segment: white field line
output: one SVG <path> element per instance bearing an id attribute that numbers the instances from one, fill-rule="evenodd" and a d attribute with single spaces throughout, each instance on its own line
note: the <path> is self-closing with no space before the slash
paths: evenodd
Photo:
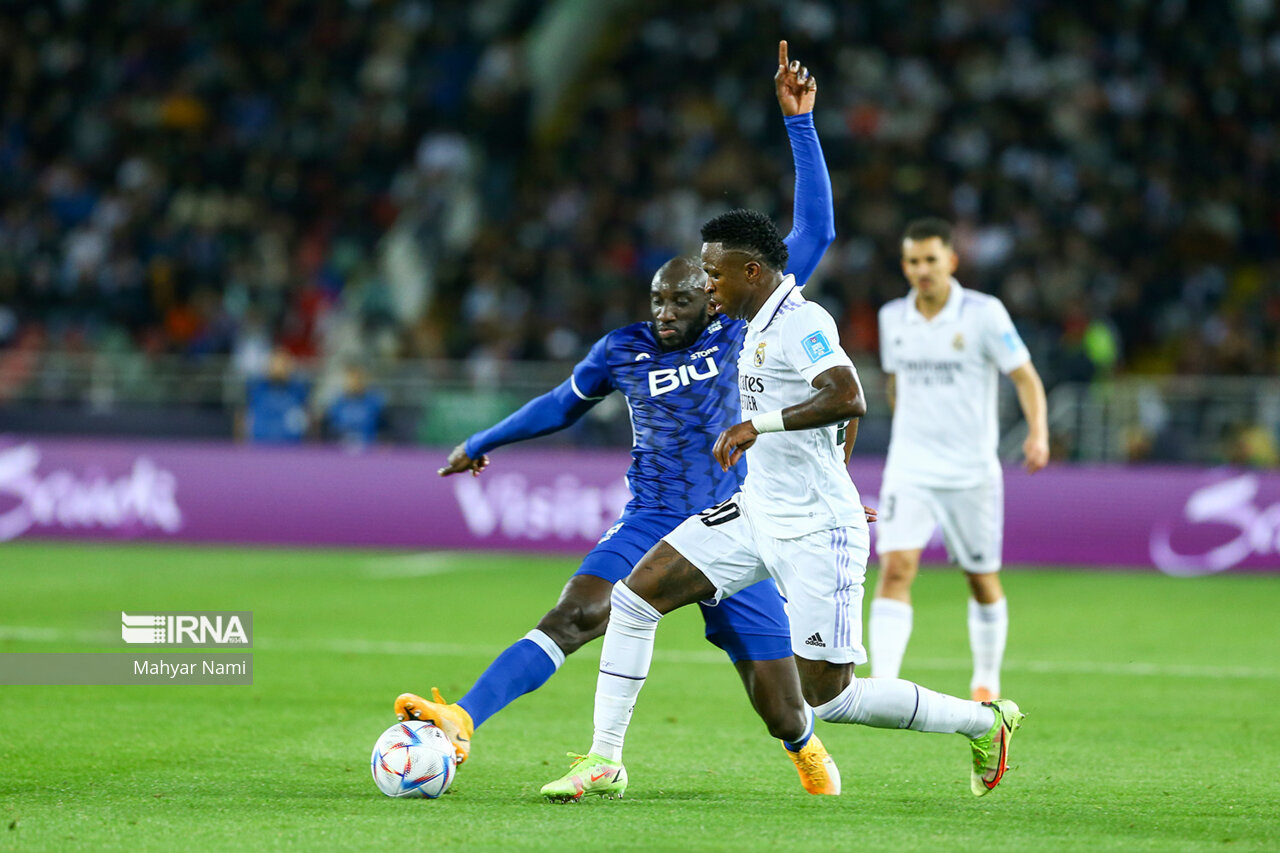
<path id="1" fill-rule="evenodd" d="M 461 571 L 476 571 L 478 567 L 460 562 L 458 558 L 468 552 L 456 551 L 441 551 L 377 557 L 367 560 L 364 564 L 366 576 L 377 579 L 395 579 L 430 576 Z"/>
<path id="2" fill-rule="evenodd" d="M 1129 677 L 1166 677 L 1217 680 L 1230 679 L 1280 679 L 1280 669 L 1233 666 L 1167 665 L 1141 662 L 1069 661 L 1012 661 L 1005 661 L 1004 671 L 1009 673 L 1058 674 Z M 302 639 L 260 638 L 255 639 L 254 651 L 308 652 L 384 656 L 453 657 L 493 658 L 506 647 L 495 645 L 312 638 Z M 97 646 L 113 645 L 118 641 L 110 634 L 28 626 L 0 626 L 0 641 L 9 640 L 28 642 L 73 642 Z M 709 648 L 701 651 L 664 651 L 659 647 L 655 651 L 654 660 L 671 663 L 723 665 L 726 661 L 724 654 Z M 908 659 L 906 668 L 930 671 L 967 671 L 972 663 L 967 659 Z M 136 646 L 132 649 L 139 652 L 149 651 L 147 646 Z"/>

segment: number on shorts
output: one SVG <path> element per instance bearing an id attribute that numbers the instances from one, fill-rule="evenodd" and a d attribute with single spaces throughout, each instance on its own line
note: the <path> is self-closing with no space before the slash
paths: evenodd
<path id="1" fill-rule="evenodd" d="M 742 515 L 739 508 L 731 499 L 725 501 L 699 513 L 699 517 L 704 524 L 710 527 L 716 526 L 738 518 Z"/>
<path id="2" fill-rule="evenodd" d="M 897 496 L 891 494 L 885 497 L 884 507 L 884 511 L 880 516 L 880 521 L 886 521 L 892 518 Z"/>
<path id="3" fill-rule="evenodd" d="M 846 441 L 847 435 L 848 421 L 838 424 L 836 436 L 836 443 L 838 447 L 843 447 Z"/>

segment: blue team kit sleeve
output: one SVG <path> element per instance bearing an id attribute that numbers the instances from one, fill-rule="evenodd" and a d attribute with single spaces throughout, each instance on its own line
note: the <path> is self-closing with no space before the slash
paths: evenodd
<path id="1" fill-rule="evenodd" d="M 501 446 L 555 432 L 572 424 L 612 389 L 605 360 L 607 336 L 596 343 L 586 357 L 574 367 L 573 376 L 551 391 L 536 398 L 492 427 L 472 435 L 465 443 L 465 452 L 473 459 Z"/>
<path id="2" fill-rule="evenodd" d="M 600 338 L 592 347 L 588 353 L 574 368 L 571 379 L 571 390 L 576 396 L 585 401 L 594 401 L 608 395 L 615 388 L 608 360 L 609 340 L 621 330 L 616 330 Z"/>
<path id="3" fill-rule="evenodd" d="M 797 284 L 803 285 L 812 274 L 835 235 L 833 196 L 828 171 L 811 113 L 784 118 L 792 149 L 795 171 L 793 227 L 785 239 L 789 252 L 788 272 L 794 275 Z"/>

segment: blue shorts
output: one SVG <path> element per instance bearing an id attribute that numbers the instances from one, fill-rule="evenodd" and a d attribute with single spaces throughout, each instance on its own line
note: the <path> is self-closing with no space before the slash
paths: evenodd
<path id="1" fill-rule="evenodd" d="M 791 657 L 793 653 L 789 626 L 781 596 L 771 578 L 744 589 L 714 605 L 700 604 L 706 626 L 706 639 L 727 653 L 734 663 L 743 660 L 770 660 Z M 601 539 L 584 560 L 576 573 L 596 576 L 615 583 L 629 575 L 632 569 L 655 544 L 685 520 L 684 516 L 642 511 L 624 515 Z"/>

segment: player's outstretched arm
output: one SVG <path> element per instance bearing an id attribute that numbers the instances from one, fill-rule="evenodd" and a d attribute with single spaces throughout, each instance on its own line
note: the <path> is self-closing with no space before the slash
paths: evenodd
<path id="1" fill-rule="evenodd" d="M 473 435 L 451 453 L 447 464 L 437 471 L 442 477 L 469 470 L 476 476 L 488 465 L 487 452 L 500 446 L 548 434 L 569 426 L 595 405 L 598 399 L 584 400 L 575 393 L 571 378 L 549 392 L 536 398 L 494 426 Z"/>
<path id="2" fill-rule="evenodd" d="M 778 66 L 775 75 L 775 89 L 792 148 L 795 176 L 793 227 L 785 239 L 790 259 L 786 272 L 793 274 L 798 284 L 803 285 L 808 279 L 835 236 L 833 197 L 829 174 L 815 128 L 812 114 L 816 99 L 817 82 L 805 66 L 790 59 L 786 40 L 779 42 Z"/>
<path id="3" fill-rule="evenodd" d="M 816 392 L 806 401 L 780 410 L 780 423 L 768 425 L 754 423 L 755 419 L 742 422 L 722 432 L 713 447 L 713 455 L 724 471 L 738 462 L 744 452 L 754 444 L 757 437 L 762 431 L 790 431 L 818 428 L 861 417 L 867 410 L 864 393 L 857 375 L 851 367 L 837 366 L 824 371 L 811 381 Z"/>
<path id="4" fill-rule="evenodd" d="M 1023 446 L 1025 470 L 1033 474 L 1047 466 L 1049 459 L 1049 442 L 1047 422 L 1047 402 L 1043 383 L 1032 363 L 1028 361 L 1008 374 L 1015 386 L 1020 406 L 1029 428 L 1028 435 Z"/>

